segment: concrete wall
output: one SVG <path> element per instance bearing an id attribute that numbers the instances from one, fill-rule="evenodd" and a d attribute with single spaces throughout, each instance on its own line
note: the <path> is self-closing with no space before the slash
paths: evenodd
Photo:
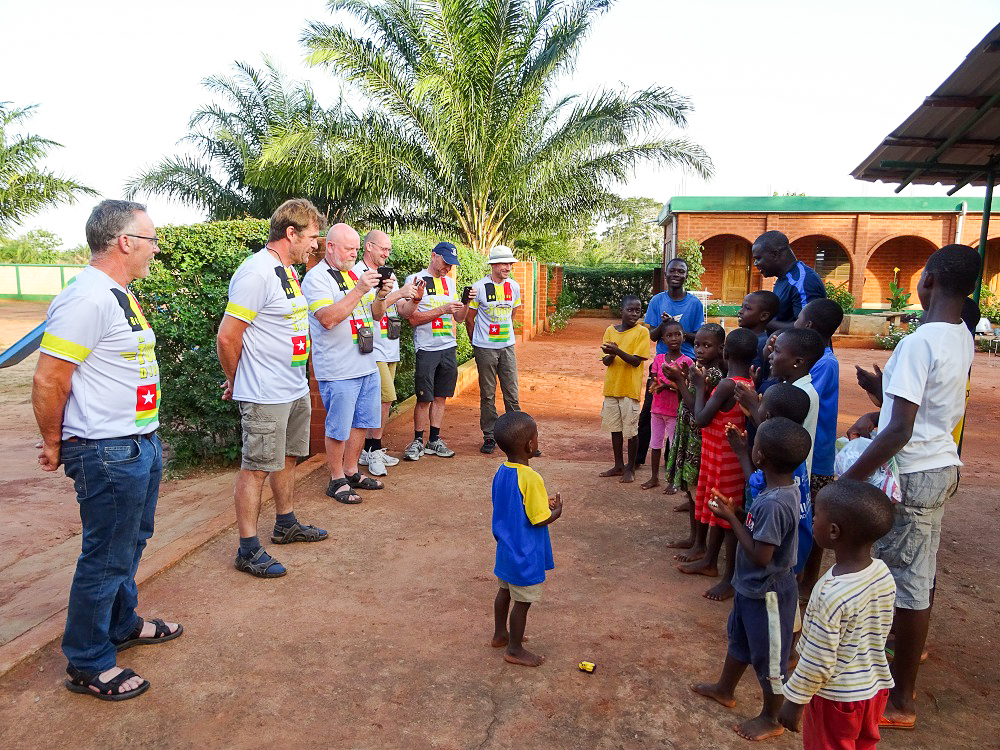
<path id="1" fill-rule="evenodd" d="M 40 264 L 0 264 L 0 298 L 9 299 L 52 299 L 86 266 L 75 266 Z"/>

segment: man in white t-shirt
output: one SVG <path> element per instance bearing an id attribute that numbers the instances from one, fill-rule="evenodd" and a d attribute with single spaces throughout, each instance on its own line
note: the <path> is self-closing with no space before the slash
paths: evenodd
<path id="1" fill-rule="evenodd" d="M 980 257 L 971 247 L 951 244 L 930 255 L 916 288 L 924 313 L 919 329 L 899 341 L 882 374 L 883 401 L 880 411 L 861 418 L 848 432 L 849 437 L 870 434 L 877 418 L 878 434 L 843 477 L 864 480 L 894 456 L 899 470 L 902 499 L 896 506 L 893 530 L 875 544 L 875 553 L 891 570 L 897 586 L 892 673 L 894 682 L 880 727 L 911 729 L 916 722 L 915 682 L 929 627 L 944 504 L 957 491 L 960 462 L 952 433 L 964 414 L 966 384 L 974 353 L 973 342 L 961 317 L 966 298 L 971 294 L 979 277 Z"/>
<path id="2" fill-rule="evenodd" d="M 368 472 L 373 476 L 383 476 L 387 474 L 387 467 L 398 465 L 399 459 L 389 455 L 382 443 L 383 430 L 388 418 L 392 404 L 396 399 L 394 379 L 400 357 L 399 330 L 400 323 L 395 305 L 399 300 L 417 297 L 415 285 L 410 284 L 399 287 L 396 275 L 392 273 L 379 286 L 369 291 L 363 298 L 364 303 L 374 309 L 379 302 L 385 308 L 381 320 L 377 320 L 373 311 L 372 318 L 376 320 L 374 341 L 375 357 L 380 379 L 381 417 L 379 426 L 368 431 L 358 464 L 368 466 Z M 377 230 L 367 232 L 363 242 L 363 256 L 352 270 L 357 275 L 369 270 L 376 270 L 387 267 L 393 243 L 387 233 Z"/>
<path id="3" fill-rule="evenodd" d="M 449 242 L 440 242 L 433 249 L 428 267 L 406 278 L 406 283 L 413 283 L 421 297 L 397 302 L 397 310 L 414 328 L 414 342 L 416 351 L 415 374 L 415 387 L 417 404 L 414 410 L 414 438 L 404 451 L 404 459 L 417 461 L 424 453 L 444 457 L 455 456 L 440 436 L 445 410 L 446 399 L 454 395 L 457 382 L 457 361 L 454 323 L 464 321 L 469 309 L 469 300 L 461 301 L 455 280 L 448 275 L 459 262 L 455 246 Z M 424 445 L 424 431 L 430 426 L 428 441 Z"/>
<path id="4" fill-rule="evenodd" d="M 307 371 L 310 346 L 307 303 L 292 264 L 303 263 L 318 247 L 318 237 L 325 219 L 310 201 L 295 198 L 280 205 L 271 218 L 267 245 L 245 260 L 231 278 L 228 301 L 217 337 L 217 353 L 227 378 L 223 398 L 238 402 L 243 436 L 242 461 L 234 491 L 240 546 L 235 562 L 236 569 L 264 579 L 283 576 L 287 569 L 265 551 L 256 533 L 264 483 L 268 479 L 274 496 L 276 515 L 271 541 L 277 544 L 326 540 L 327 531 L 299 522 L 292 509 L 297 457 L 308 456 L 311 407 Z"/>
<path id="5" fill-rule="evenodd" d="M 514 310 L 521 305 L 520 287 L 510 276 L 516 259 L 510 248 L 501 245 L 493 248 L 489 255 L 490 274 L 473 285 L 473 295 L 465 323 L 477 363 L 480 394 L 480 426 L 483 433 L 482 453 L 491 454 L 496 448 L 493 430 L 498 416 L 495 401 L 498 378 L 503 397 L 505 412 L 520 411 L 513 317 Z"/>
<path id="6" fill-rule="evenodd" d="M 182 635 L 183 627 L 157 619 L 145 622 L 135 611 L 138 599 L 135 574 L 147 540 L 151 537 L 162 471 L 162 450 L 158 436 L 159 370 L 155 353 L 156 338 L 128 285 L 135 279 L 146 277 L 159 246 L 154 226 L 141 203 L 107 199 L 94 208 L 85 228 L 92 262 L 51 302 L 33 383 L 32 403 L 43 441 L 38 461 L 43 471 L 55 471 L 62 463 L 76 490 L 82 525 L 82 548 L 71 587 L 62 649 L 68 660 L 69 690 L 116 702 L 142 694 L 151 684 L 130 670 L 116 667 L 116 652 L 136 645 L 161 643 Z"/>

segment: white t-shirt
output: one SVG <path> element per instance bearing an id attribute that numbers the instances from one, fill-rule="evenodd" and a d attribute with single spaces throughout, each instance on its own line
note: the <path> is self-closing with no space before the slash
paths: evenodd
<path id="1" fill-rule="evenodd" d="M 893 352 L 883 371 L 883 402 L 880 412 L 878 428 L 881 433 L 890 422 L 894 400 L 897 396 L 918 405 L 910 440 L 896 455 L 899 471 L 903 474 L 952 466 L 962 466 L 952 432 L 964 414 L 966 382 L 974 354 L 973 340 L 966 325 L 939 322 L 920 325 L 917 330 L 902 339 Z"/>
<path id="2" fill-rule="evenodd" d="M 325 259 L 308 271 L 303 281 L 303 292 L 309 304 L 309 326 L 313 343 L 313 368 L 316 378 L 323 381 L 343 380 L 361 377 L 378 371 L 374 352 L 361 355 L 358 345 L 358 329 L 362 326 L 368 326 L 374 332 L 374 325 L 371 316 L 370 304 L 366 305 L 363 296 L 348 317 L 330 329 L 326 329 L 315 316 L 317 311 L 343 300 L 357 284 L 358 276 L 353 270 L 343 271 L 331 268 Z"/>
<path id="3" fill-rule="evenodd" d="M 414 327 L 414 343 L 416 351 L 438 351 L 456 347 L 453 315 L 447 313 L 431 322 Z M 456 280 L 448 276 L 434 277 L 427 268 L 407 277 L 405 283 L 415 282 L 419 279 L 424 281 L 426 285 L 423 296 L 418 304 L 417 311 L 424 312 L 457 300 Z"/>
<path id="4" fill-rule="evenodd" d="M 501 284 L 495 284 L 490 275 L 473 284 L 474 296 L 469 308 L 477 311 L 474 324 L 472 344 L 477 347 L 495 349 L 507 347 L 516 344 L 513 326 L 513 310 L 521 305 L 520 289 L 518 283 L 510 277 Z"/>
<path id="5" fill-rule="evenodd" d="M 812 466 L 818 420 L 820 399 L 818 393 L 812 383 L 812 378 L 811 372 L 791 384 L 801 389 L 808 395 L 810 402 L 809 410 L 803 424 L 803 426 L 808 432 L 812 442 L 806 461 L 807 470 L 811 480 L 812 472 Z"/>
<path id="6" fill-rule="evenodd" d="M 40 348 L 40 352 L 79 365 L 72 374 L 71 388 L 63 415 L 62 438 L 103 439 L 150 433 L 158 428 L 159 370 L 155 354 L 155 336 L 133 295 L 103 272 L 87 265 L 51 303 Z"/>
<path id="7" fill-rule="evenodd" d="M 375 331 L 374 347 L 376 362 L 398 362 L 400 358 L 400 348 L 399 339 L 388 339 L 388 327 L 389 317 L 398 318 L 395 304 L 387 308 Z M 362 300 L 368 307 L 369 314 L 371 312 L 371 306 L 379 289 L 378 285 L 363 296 Z M 351 269 L 358 277 L 368 269 L 368 267 L 362 259 Z M 393 274 L 390 294 L 399 290 L 398 282 Z"/>
<path id="8" fill-rule="evenodd" d="M 292 267 L 286 267 L 265 248 L 248 257 L 235 272 L 229 286 L 229 300 L 224 313 L 249 324 L 243 335 L 243 349 L 233 386 L 233 400 L 265 404 L 293 402 L 309 393 L 307 364 L 310 347 L 307 302 L 302 293 L 296 272 Z"/>

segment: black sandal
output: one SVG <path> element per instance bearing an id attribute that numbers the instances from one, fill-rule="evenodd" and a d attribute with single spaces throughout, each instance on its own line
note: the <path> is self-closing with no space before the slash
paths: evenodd
<path id="1" fill-rule="evenodd" d="M 364 476 L 359 472 L 346 478 L 349 484 L 352 489 L 373 490 L 379 490 L 384 489 L 384 484 L 378 480 L 371 477 Z"/>
<path id="2" fill-rule="evenodd" d="M 172 632 L 168 629 L 164 621 L 160 618 L 156 618 L 148 621 L 154 624 L 155 628 L 154 635 L 150 637 L 141 637 L 141 632 L 145 621 L 140 619 L 139 623 L 126 640 L 120 643 L 116 644 L 116 650 L 120 652 L 136 645 L 151 645 L 166 642 L 178 637 L 183 633 L 183 625 L 177 624 L 177 630 Z"/>
<path id="3" fill-rule="evenodd" d="M 137 675 L 132 669 L 126 668 L 115 677 L 107 681 L 103 681 L 99 678 L 100 672 L 85 672 L 68 664 L 66 670 L 71 679 L 65 681 L 66 688 L 73 692 L 89 695 L 101 700 L 112 701 L 121 701 L 136 697 L 149 689 L 150 684 L 146 679 L 136 688 L 123 692 L 118 690 L 122 684 Z M 97 688 L 96 692 L 91 688 Z"/>
<path id="4" fill-rule="evenodd" d="M 363 502 L 362 498 L 354 493 L 347 478 L 340 478 L 336 479 L 331 479 L 326 490 L 326 495 L 344 504 L 358 504 Z"/>
<path id="5" fill-rule="evenodd" d="M 305 525 L 297 522 L 288 527 L 274 526 L 271 539 L 272 543 L 281 544 L 285 544 L 297 542 L 315 542 L 324 540 L 329 536 L 327 531 L 311 525 Z"/>

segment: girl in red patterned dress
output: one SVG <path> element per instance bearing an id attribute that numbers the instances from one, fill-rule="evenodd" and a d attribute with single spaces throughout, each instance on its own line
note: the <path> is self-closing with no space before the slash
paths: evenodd
<path id="1" fill-rule="evenodd" d="M 727 376 L 709 394 L 703 374 L 697 367 L 691 377 L 695 390 L 693 409 L 696 423 L 702 428 L 701 466 L 695 500 L 695 511 L 698 522 L 708 526 L 708 542 L 705 557 L 677 567 L 681 572 L 715 577 L 719 575 L 718 558 L 724 543 L 726 550 L 726 569 L 720 582 L 706 591 L 704 597 L 718 601 L 729 599 L 733 594 L 731 582 L 735 559 L 736 539 L 729 524 L 711 512 L 707 504 L 714 489 L 727 497 L 742 498 L 745 480 L 739 459 L 730 446 L 725 433 L 726 425 L 732 424 L 742 431 L 745 418 L 735 398 L 736 383 L 742 383 L 754 388 L 749 368 L 757 352 L 757 336 L 747 329 L 737 328 L 725 338 L 724 357 L 728 366 Z"/>

